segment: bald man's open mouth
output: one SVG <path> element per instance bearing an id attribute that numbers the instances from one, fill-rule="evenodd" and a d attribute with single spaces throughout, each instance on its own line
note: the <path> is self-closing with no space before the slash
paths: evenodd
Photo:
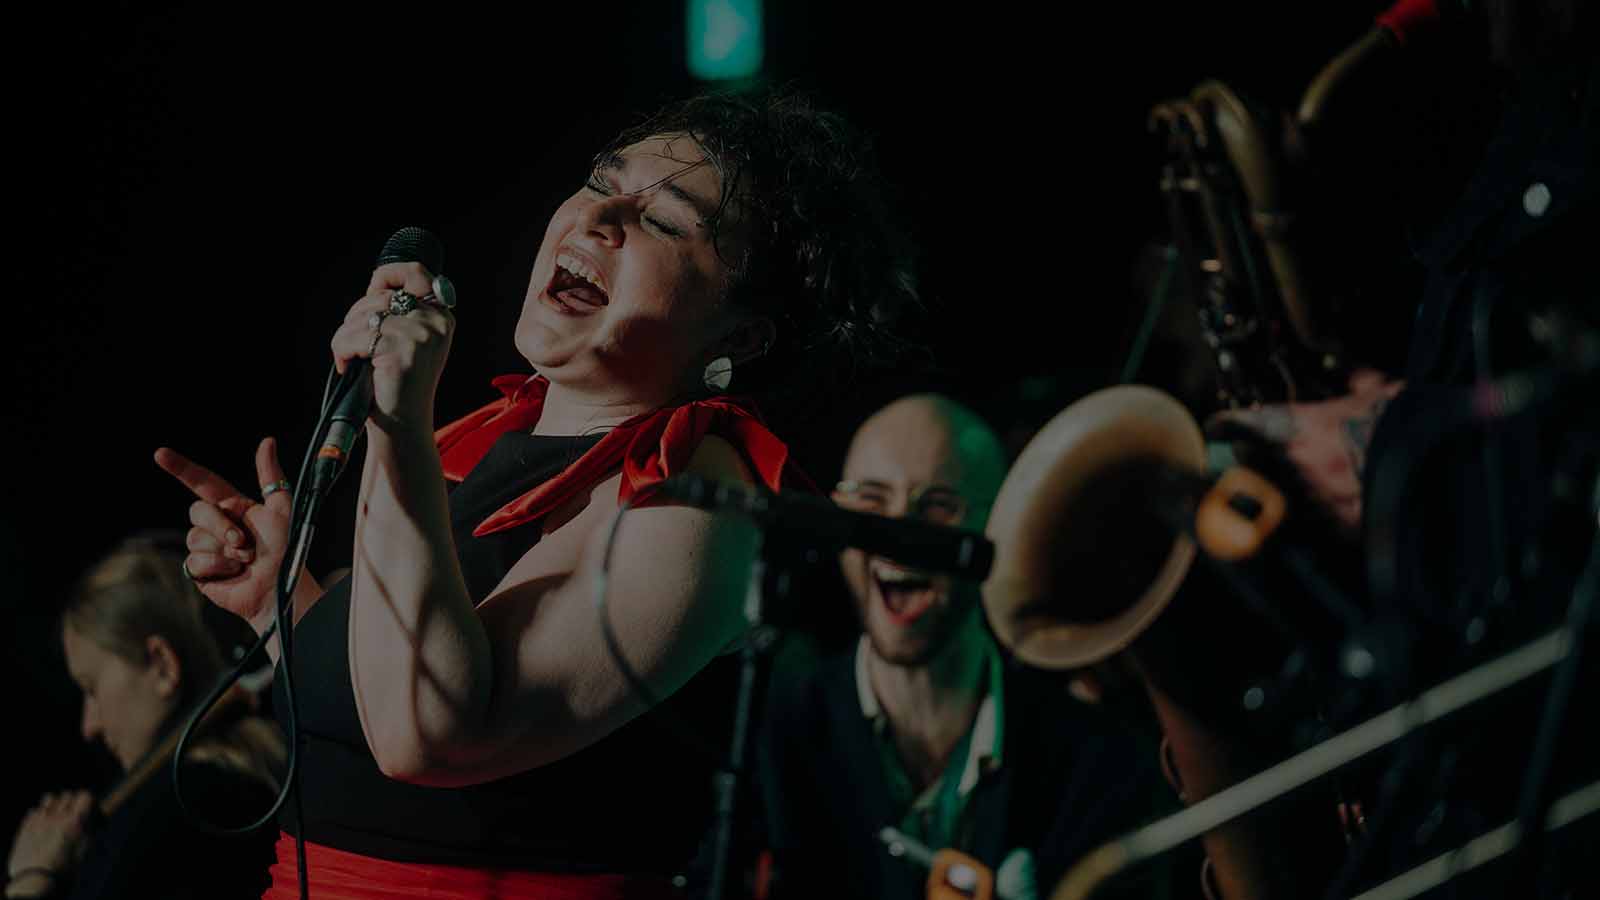
<path id="1" fill-rule="evenodd" d="M 922 617 L 934 604 L 938 597 L 939 591 L 932 576 L 927 573 L 899 566 L 880 559 L 873 559 L 869 567 L 871 582 L 891 621 L 900 626 L 909 626 Z"/>

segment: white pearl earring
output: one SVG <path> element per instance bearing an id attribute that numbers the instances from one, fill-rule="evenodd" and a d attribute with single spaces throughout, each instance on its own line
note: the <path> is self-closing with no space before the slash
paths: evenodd
<path id="1" fill-rule="evenodd" d="M 708 390 L 717 393 L 726 391 L 731 383 L 733 368 L 733 363 L 730 357 L 724 356 L 715 359 L 708 363 L 703 374 L 703 381 Z"/>

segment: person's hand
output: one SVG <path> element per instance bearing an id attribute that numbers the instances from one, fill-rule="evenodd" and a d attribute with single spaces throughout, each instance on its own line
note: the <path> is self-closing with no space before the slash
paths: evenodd
<path id="1" fill-rule="evenodd" d="M 93 799 L 86 791 L 45 794 L 39 804 L 24 816 L 15 837 L 8 860 L 7 897 L 43 896 L 58 887 L 53 881 L 65 878 L 67 872 L 77 860 L 86 842 L 85 828 L 93 806 Z"/>
<path id="2" fill-rule="evenodd" d="M 352 305 L 330 343 L 336 367 L 341 374 L 353 359 L 364 358 L 371 361 L 373 389 L 373 422 L 384 428 L 399 426 L 431 433 L 434 395 L 448 355 L 455 325 L 453 314 L 440 303 L 422 299 L 406 312 L 397 311 L 392 305 L 396 292 L 403 291 L 415 298 L 432 297 L 434 277 L 418 263 L 389 263 L 375 269 L 366 295 Z"/>
<path id="3" fill-rule="evenodd" d="M 262 490 L 277 485 L 261 502 L 249 498 L 212 471 L 167 447 L 156 450 L 155 462 L 189 489 L 197 499 L 190 507 L 191 528 L 185 541 L 189 552 L 183 567 L 208 600 L 248 621 L 260 633 L 273 615 L 278 570 L 286 548 L 293 504 L 273 438 L 265 438 L 257 449 L 255 463 Z"/>
<path id="4" fill-rule="evenodd" d="M 1347 395 L 1315 403 L 1278 404 L 1219 412 L 1206 425 L 1210 436 L 1263 445 L 1279 455 L 1299 475 L 1312 500 L 1322 507 L 1346 534 L 1354 535 L 1360 528 L 1362 505 L 1361 478 L 1368 446 L 1377 421 L 1389 401 L 1404 387 L 1403 382 L 1387 380 L 1382 374 L 1368 368 L 1352 374 Z M 1241 455 L 1247 461 L 1253 448 L 1246 446 Z"/>

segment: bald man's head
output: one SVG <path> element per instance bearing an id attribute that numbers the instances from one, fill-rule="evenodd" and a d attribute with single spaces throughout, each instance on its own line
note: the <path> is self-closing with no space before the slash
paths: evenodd
<path id="1" fill-rule="evenodd" d="M 1005 453 L 996 435 L 973 411 L 940 395 L 922 394 L 899 399 L 871 416 L 858 430 L 847 453 L 841 482 L 833 497 L 843 507 L 894 517 L 912 517 L 940 525 L 982 530 L 1006 473 Z M 854 549 L 841 554 L 841 567 L 874 648 L 884 660 L 901 665 L 920 665 L 937 653 L 961 627 L 976 616 L 977 585 L 954 583 L 950 578 L 916 571 Z"/>
<path id="2" fill-rule="evenodd" d="M 951 487 L 963 497 L 967 506 L 966 527 L 982 528 L 1006 472 L 1005 452 L 996 434 L 976 413 L 949 398 L 935 394 L 918 394 L 896 400 L 868 418 L 855 433 L 845 460 L 843 475 L 845 482 L 902 482 Z"/>

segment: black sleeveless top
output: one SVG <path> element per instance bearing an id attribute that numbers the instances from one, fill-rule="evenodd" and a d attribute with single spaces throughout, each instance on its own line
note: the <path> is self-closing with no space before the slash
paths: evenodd
<path id="1" fill-rule="evenodd" d="M 421 787 L 388 779 L 380 772 L 363 737 L 352 690 L 347 653 L 349 581 L 334 584 L 303 618 L 295 631 L 295 684 L 299 702 L 300 782 L 305 808 L 305 839 L 334 848 L 400 862 L 502 867 L 541 871 L 675 874 L 683 870 L 710 824 L 713 763 L 684 745 L 662 722 L 663 715 L 682 719 L 716 747 L 726 746 L 734 704 L 736 660 L 720 657 L 663 704 L 589 747 L 557 762 L 500 780 L 464 788 Z M 540 536 L 539 521 L 477 538 L 471 532 L 488 514 L 565 469 L 600 438 L 535 436 L 520 432 L 503 435 L 450 496 L 452 532 L 471 597 L 483 599 Z M 285 805 L 281 825 L 292 834 L 301 831 L 292 802 Z M 281 677 L 275 683 L 274 707 L 287 730 Z"/>

